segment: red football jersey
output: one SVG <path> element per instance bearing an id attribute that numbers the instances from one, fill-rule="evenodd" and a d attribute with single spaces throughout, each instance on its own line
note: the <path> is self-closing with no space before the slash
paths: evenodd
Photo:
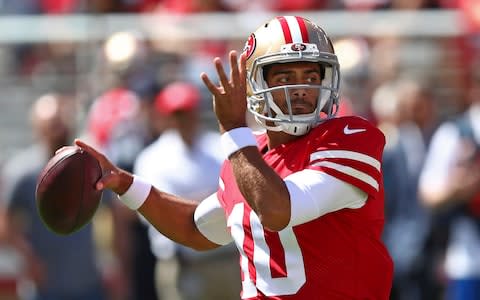
<path id="1" fill-rule="evenodd" d="M 223 166 L 221 174 L 221 186 L 218 192 L 219 200 L 225 210 L 232 235 L 239 250 L 242 279 L 242 299 L 363 299 L 388 299 L 393 275 L 393 263 L 381 240 L 381 234 L 384 223 L 384 202 L 382 176 L 380 166 L 385 140 L 384 135 L 368 121 L 358 117 L 342 117 L 325 121 L 306 135 L 269 151 L 263 155 L 266 162 L 283 178 L 293 173 L 306 169 L 320 170 L 357 187 L 369 195 L 364 207 L 356 209 L 343 209 L 324 215 L 306 223 L 286 228 L 279 232 L 272 232 L 263 228 L 258 218 L 240 192 L 235 180 L 230 163 L 226 161 Z M 259 150 L 266 149 L 266 136 L 261 136 L 258 140 Z"/>

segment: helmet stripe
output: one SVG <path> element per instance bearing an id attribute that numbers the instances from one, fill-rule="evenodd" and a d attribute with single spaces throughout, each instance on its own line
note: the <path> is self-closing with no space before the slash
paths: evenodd
<path id="1" fill-rule="evenodd" d="M 288 22 L 287 21 L 285 17 L 281 16 L 279 17 L 277 17 L 277 19 L 280 23 L 284 35 L 285 43 L 287 44 L 292 43 L 292 37 Z"/>
<path id="2" fill-rule="evenodd" d="M 295 43 L 302 43 L 304 42 L 302 32 L 301 34 L 301 29 L 299 25 L 299 23 L 295 17 L 291 16 L 286 16 L 285 18 L 288 24 L 292 37 L 292 42 Z"/>
<path id="3" fill-rule="evenodd" d="M 305 22 L 306 21 L 302 18 L 297 16 L 295 17 L 298 23 L 300 30 L 302 38 L 304 43 L 309 43 L 309 39 L 308 32 Z"/>

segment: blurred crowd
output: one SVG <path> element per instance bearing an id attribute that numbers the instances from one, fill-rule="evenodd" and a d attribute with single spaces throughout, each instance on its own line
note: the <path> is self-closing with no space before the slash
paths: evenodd
<path id="1" fill-rule="evenodd" d="M 105 152 L 109 158 L 123 168 L 146 177 L 164 190 L 198 200 L 215 191 L 218 181 L 206 182 L 206 173 L 217 173 L 222 159 L 209 95 L 200 82 L 200 70 L 213 74 L 212 60 L 216 55 L 224 59 L 229 49 L 242 50 L 244 41 L 193 41 L 172 51 L 136 32 L 115 32 L 97 47 L 72 43 L 42 43 L 8 47 L 8 68 L 16 76 L 30 80 L 39 93 L 30 100 L 28 119 L 34 139 L 31 146 L 0 162 L 0 248 L 10 249 L 1 252 L 16 266 L 13 283 L 1 276 L 4 264 L 0 263 L 0 299 L 109 299 L 114 300 L 239 299 L 240 284 L 237 254 L 230 247 L 206 256 L 183 248 L 161 236 L 138 216 L 119 204 L 111 194 L 104 193 L 101 207 L 90 225 L 69 237 L 58 237 L 41 225 L 34 203 L 35 183 L 40 169 L 59 147 L 72 142 L 73 137 L 82 136 Z M 342 72 L 341 115 L 358 114 L 374 122 L 384 133 L 387 138 L 383 166 L 386 201 L 386 222 L 384 240 L 395 262 L 395 276 L 391 300 L 440 299 L 480 299 L 480 145 L 480 35 L 474 31 L 463 36 L 435 38 L 401 37 L 333 37 Z M 390 0 L 249 1 L 237 0 L 184 1 L 166 0 L 108 1 L 60 0 L 24 0 L 20 1 L 0 1 L 0 14 L 41 14 L 166 12 L 183 13 L 244 11 L 423 9 L 473 7 L 475 1 L 421 0 L 404 1 Z M 76 51 L 86 48 L 90 56 L 79 58 Z"/>
<path id="2" fill-rule="evenodd" d="M 392 9 L 416 9 L 455 8 L 465 4 L 469 0 L 351 0 L 261 0 L 257 1 L 237 0 L 210 0 L 206 1 L 192 0 L 179 1 L 173 0 L 57 0 L 22 0 L 20 1 L 2 1 L 0 5 L 0 12 L 7 14 L 60 14 L 83 13 L 134 13 L 157 12 L 186 13 L 213 12 L 227 12 L 253 10 L 282 11 L 317 10 L 329 10 L 336 9 L 359 10 Z"/>

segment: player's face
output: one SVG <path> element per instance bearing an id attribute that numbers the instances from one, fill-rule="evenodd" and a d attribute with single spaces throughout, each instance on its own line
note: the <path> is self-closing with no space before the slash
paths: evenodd
<path id="1" fill-rule="evenodd" d="M 318 63 L 310 62 L 292 62 L 290 63 L 284 63 L 274 64 L 270 66 L 266 74 L 266 81 L 269 87 L 274 87 L 286 85 L 306 84 L 313 85 L 320 85 L 322 80 L 321 72 L 321 68 Z M 288 90 L 288 94 L 290 98 L 293 114 L 306 114 L 311 113 L 315 110 L 320 91 L 318 88 L 293 88 Z M 271 92 L 275 102 L 284 113 L 288 113 L 288 108 L 286 94 L 283 89 L 279 89 Z"/>

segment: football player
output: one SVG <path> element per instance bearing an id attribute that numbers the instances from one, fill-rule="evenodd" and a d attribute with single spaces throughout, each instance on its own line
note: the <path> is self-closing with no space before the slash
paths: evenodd
<path id="1" fill-rule="evenodd" d="M 199 204 L 159 191 L 137 176 L 128 173 L 111 164 L 105 156 L 78 139 L 75 143 L 95 156 L 100 162 L 105 174 L 98 182 L 97 189 L 111 188 L 127 206 L 138 211 L 162 233 L 175 241 L 200 250 L 212 249 L 233 241 L 239 250 L 242 281 L 241 299 L 388 299 L 391 286 L 393 267 L 392 261 L 381 240 L 384 218 L 384 204 L 381 162 L 385 139 L 382 133 L 368 121 L 359 117 L 335 117 L 339 102 L 339 65 L 330 39 L 320 27 L 305 18 L 293 16 L 279 16 L 264 24 L 250 36 L 241 55 L 231 50 L 229 57 L 230 72 L 228 76 L 219 57 L 214 62 L 219 79 L 218 85 L 202 72 L 201 78 L 213 96 L 214 108 L 222 135 L 222 146 L 227 158 L 221 170 L 218 191 Z M 247 111 L 266 131 L 255 136 L 246 121 Z"/>

